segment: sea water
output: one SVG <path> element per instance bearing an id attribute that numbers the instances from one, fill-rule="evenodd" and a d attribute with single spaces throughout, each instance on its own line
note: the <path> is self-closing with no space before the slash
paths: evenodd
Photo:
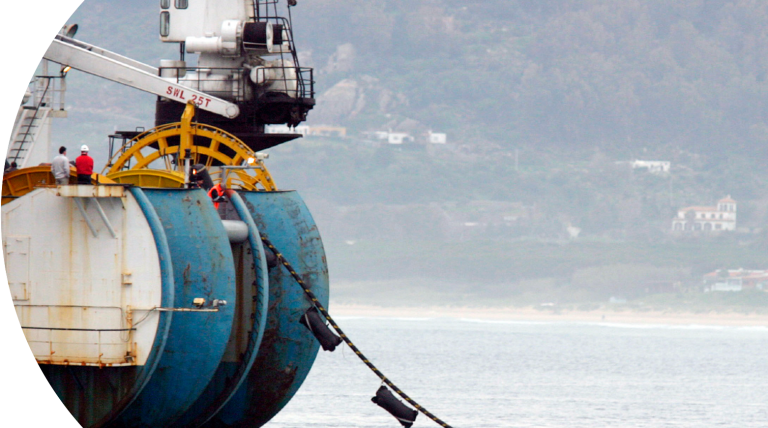
<path id="1" fill-rule="evenodd" d="M 417 402 L 454 427 L 590 427 L 768 427 L 768 327 L 729 327 L 721 326 L 497 321 L 421 318 L 367 318 L 339 317 L 337 321 L 356 345 L 390 379 Z M 321 351 L 312 370 L 299 392 L 283 411 L 268 424 L 267 428 L 344 427 L 371 428 L 400 427 L 396 420 L 369 400 L 382 383 L 348 348 L 339 348 L 333 353 Z M 439 426 L 422 415 L 418 416 L 415 427 Z"/>

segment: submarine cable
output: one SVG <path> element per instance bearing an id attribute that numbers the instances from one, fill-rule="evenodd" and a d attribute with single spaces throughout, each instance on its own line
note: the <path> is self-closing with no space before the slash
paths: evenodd
<path id="1" fill-rule="evenodd" d="M 382 381 L 386 385 L 416 409 L 442 427 L 447 428 L 452 428 L 452 427 L 430 412 L 402 391 L 391 381 L 358 349 L 337 324 L 325 308 L 324 308 L 315 295 L 306 285 L 302 279 L 295 271 L 291 265 L 267 238 L 262 235 L 261 239 L 266 246 L 273 252 L 279 263 L 286 267 L 288 271 L 294 279 L 302 288 L 304 292 L 309 298 L 316 309 L 323 315 L 340 337 L 352 350 Z M 384 408 L 395 416 L 404 426 L 409 427 L 413 424 L 413 420 L 405 421 L 393 413 L 392 409 L 389 405 L 393 399 L 396 403 L 400 402 L 392 397 L 389 400 L 380 398 L 384 395 L 377 392 L 377 396 L 378 400 L 373 402 Z M 387 401 L 387 407 L 381 404 L 377 401 Z"/>

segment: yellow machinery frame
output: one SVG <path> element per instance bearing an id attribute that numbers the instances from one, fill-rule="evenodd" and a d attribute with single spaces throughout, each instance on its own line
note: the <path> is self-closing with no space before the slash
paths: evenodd
<path id="1" fill-rule="evenodd" d="M 29 167 L 6 173 L 3 176 L 2 191 L 2 206 L 17 198 L 27 194 L 36 188 L 43 187 L 56 187 L 56 181 L 49 165 Z M 92 184 L 113 184 L 116 182 L 103 175 L 93 173 L 91 178 Z M 70 183 L 73 184 L 77 182 L 77 178 L 76 169 L 72 167 L 70 170 Z"/>
<path id="2" fill-rule="evenodd" d="M 227 176 L 226 188 L 239 187 L 246 190 L 254 190 L 277 191 L 276 187 L 269 172 L 255 152 L 235 136 L 215 127 L 192 122 L 195 110 L 194 104 L 188 104 L 180 122 L 163 125 L 142 133 L 124 145 L 112 159 L 102 173 L 117 182 L 156 187 L 183 187 L 184 183 L 183 165 L 188 152 L 193 165 L 199 163 L 198 158 L 206 157 L 205 167 L 210 170 L 214 160 L 226 166 L 240 166 L 244 169 L 235 169 Z M 150 165 L 160 159 L 164 162 L 164 169 L 149 169 Z M 209 146 L 195 145 L 195 137 L 210 140 Z M 210 173 L 214 182 L 220 182 L 222 178 L 220 173 Z M 169 145 L 169 139 L 179 137 L 179 145 Z M 219 150 L 224 147 L 234 154 L 229 155 Z"/>

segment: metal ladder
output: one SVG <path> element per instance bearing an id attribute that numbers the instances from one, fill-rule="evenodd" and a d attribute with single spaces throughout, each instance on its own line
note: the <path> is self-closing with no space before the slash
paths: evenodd
<path id="1" fill-rule="evenodd" d="M 28 154 L 32 151 L 42 125 L 48 118 L 51 112 L 51 107 L 52 97 L 48 95 L 51 79 L 43 77 L 38 79 L 45 80 L 45 85 L 42 87 L 40 80 L 37 81 L 35 91 L 42 92 L 41 96 L 37 97 L 37 102 L 32 106 L 24 106 L 21 111 L 17 120 L 17 124 L 10 139 L 7 159 L 9 163 L 15 161 L 19 169 L 25 167 Z"/>

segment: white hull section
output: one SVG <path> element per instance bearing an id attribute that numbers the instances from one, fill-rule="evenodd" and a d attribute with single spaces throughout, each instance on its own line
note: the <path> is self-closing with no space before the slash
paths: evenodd
<path id="1" fill-rule="evenodd" d="M 2 207 L 2 234 L 7 275 L 17 314 L 35 358 L 41 363 L 83 365 L 144 365 L 154 342 L 159 316 L 153 309 L 160 306 L 162 288 L 161 275 L 155 241 L 144 215 L 132 195 L 119 187 L 112 187 L 112 195 L 93 197 L 63 196 L 94 188 L 90 186 L 64 186 L 57 188 L 40 188 Z"/>

